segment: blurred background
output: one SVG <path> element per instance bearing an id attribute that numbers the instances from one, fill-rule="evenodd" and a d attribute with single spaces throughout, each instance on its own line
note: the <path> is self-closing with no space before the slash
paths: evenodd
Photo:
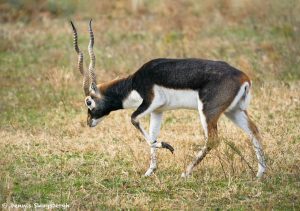
<path id="1" fill-rule="evenodd" d="M 300 209 L 299 177 L 300 161 L 300 134 L 299 130 L 300 104 L 300 0 L 294 0 L 150 0 L 115 0 L 111 1 L 87 0 L 0 0 L 0 202 L 31 203 L 65 202 L 74 207 L 86 208 L 96 206 L 103 209 L 115 208 L 168 209 L 230 208 L 237 209 Z M 86 127 L 86 111 L 82 86 L 82 77 L 76 67 L 77 56 L 73 48 L 73 36 L 69 21 L 73 20 L 78 30 L 80 47 L 84 54 L 85 68 L 89 62 L 87 48 L 89 39 L 88 32 L 88 21 L 92 17 L 95 37 L 96 71 L 98 82 L 103 82 L 133 73 L 147 61 L 161 57 L 182 58 L 191 57 L 225 61 L 248 74 L 253 82 L 253 98 L 250 108 L 250 114 L 262 132 L 264 146 L 269 167 L 266 180 L 262 183 L 252 180 L 257 164 L 251 145 L 243 134 L 224 118 L 220 122 L 220 132 L 225 138 L 218 150 L 207 157 L 187 183 L 178 177 L 204 140 L 196 111 L 169 111 L 165 116 L 161 137 L 175 147 L 175 155 L 171 157 L 170 152 L 160 151 L 159 172 L 149 179 L 141 178 L 149 163 L 149 151 L 143 139 L 130 123 L 130 111 L 113 112 L 103 123 L 92 130 Z"/>
<path id="2" fill-rule="evenodd" d="M 88 42 L 87 24 L 90 18 L 94 19 L 95 43 L 95 50 L 97 62 L 97 71 L 100 82 L 133 73 L 144 63 L 150 59 L 162 57 L 171 57 L 175 58 L 190 57 L 223 60 L 247 73 L 256 83 L 268 80 L 294 81 L 300 78 L 299 62 L 300 58 L 300 17 L 299 13 L 300 7 L 299 1 L 293 0 L 282 1 L 278 0 L 267 1 L 253 0 L 215 0 L 209 1 L 183 0 L 174 1 L 170 0 L 147 0 L 85 1 L 75 0 L 71 1 L 39 0 L 0 0 L 0 46 L 1 58 L 0 62 L 1 76 L 0 80 L 2 101 L 0 105 L 2 116 L 0 121 L 1 125 L 11 121 L 25 122 L 17 116 L 23 112 L 19 110 L 25 109 L 29 111 L 29 122 L 36 120 L 35 116 L 44 117 L 45 113 L 62 101 L 65 105 L 72 101 L 72 97 L 77 97 L 80 90 L 81 77 L 76 70 L 76 55 L 72 47 L 72 35 L 69 22 L 72 18 L 78 28 L 80 48 L 84 51 L 86 61 L 88 62 L 87 46 Z M 16 106 L 20 107 L 17 112 L 13 112 Z M 38 107 L 40 112 L 36 111 Z"/>

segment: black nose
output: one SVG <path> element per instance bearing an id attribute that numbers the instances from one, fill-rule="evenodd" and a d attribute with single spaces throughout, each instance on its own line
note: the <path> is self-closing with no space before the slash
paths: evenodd
<path id="1" fill-rule="evenodd" d="M 86 104 L 89 106 L 93 103 L 92 102 L 88 100 L 87 100 Z"/>

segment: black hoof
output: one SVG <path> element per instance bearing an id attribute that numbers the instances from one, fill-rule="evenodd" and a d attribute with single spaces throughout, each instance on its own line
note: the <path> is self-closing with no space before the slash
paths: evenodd
<path id="1" fill-rule="evenodd" d="M 165 142 L 161 142 L 162 148 L 165 148 L 170 150 L 173 155 L 174 149 L 170 144 L 169 144 Z"/>

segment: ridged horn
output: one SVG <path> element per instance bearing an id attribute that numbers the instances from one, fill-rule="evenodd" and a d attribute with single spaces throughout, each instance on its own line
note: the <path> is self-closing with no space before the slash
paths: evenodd
<path id="1" fill-rule="evenodd" d="M 89 29 L 90 39 L 88 47 L 89 56 L 90 56 L 89 73 L 89 79 L 90 83 L 95 82 L 93 83 L 97 84 L 96 82 L 95 65 L 95 55 L 93 50 L 94 40 L 94 36 L 92 28 L 92 18 L 89 23 Z"/>
<path id="2" fill-rule="evenodd" d="M 84 92 L 86 96 L 89 95 L 89 79 L 88 72 L 84 71 L 83 64 L 83 54 L 79 48 L 78 43 L 78 37 L 76 28 L 72 21 L 70 21 L 73 30 L 74 46 L 76 53 L 77 51 L 78 57 L 78 68 L 80 72 L 83 76 L 83 86 Z"/>

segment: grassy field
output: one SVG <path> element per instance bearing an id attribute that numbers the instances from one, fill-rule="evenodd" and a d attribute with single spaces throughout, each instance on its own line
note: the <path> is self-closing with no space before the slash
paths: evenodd
<path id="1" fill-rule="evenodd" d="M 90 5 L 83 1 L 49 1 L 2 1 L 0 3 L 0 148 L 0 203 L 15 204 L 67 204 L 73 209 L 186 209 L 289 210 L 300 210 L 300 27 L 300 1 L 217 0 L 200 2 L 195 0 L 177 1 L 166 0 L 138 1 L 88 1 Z M 159 150 L 158 170 L 153 176 L 146 178 L 142 176 L 148 168 L 150 149 L 140 134 L 130 123 L 130 110 L 114 112 L 95 128 L 87 128 L 81 75 L 76 68 L 77 58 L 72 46 L 72 34 L 68 19 L 74 20 L 78 28 L 80 45 L 85 54 L 86 64 L 88 64 L 87 47 L 88 41 L 87 24 L 90 17 L 94 22 L 96 63 L 98 80 L 103 82 L 132 73 L 148 60 L 160 57 L 195 57 L 226 61 L 247 73 L 253 80 L 253 96 L 249 112 L 261 131 L 268 167 L 266 177 L 259 182 L 255 177 L 257 164 L 254 152 L 247 137 L 223 116 L 219 123 L 219 131 L 222 141 L 221 145 L 210 153 L 186 181 L 179 177 L 196 152 L 204 143 L 203 132 L 196 112 L 184 110 L 165 112 L 160 139 L 171 143 L 175 149 L 174 155 L 165 150 Z M 149 117 L 142 122 L 147 126 Z"/>

